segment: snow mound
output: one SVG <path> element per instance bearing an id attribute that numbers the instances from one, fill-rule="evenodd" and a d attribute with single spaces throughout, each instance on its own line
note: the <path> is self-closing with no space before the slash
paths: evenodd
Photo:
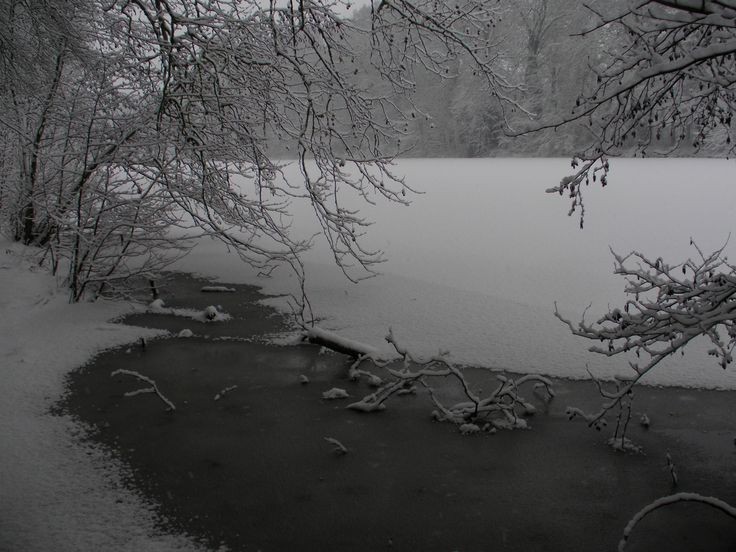
<path id="1" fill-rule="evenodd" d="M 207 293 L 235 293 L 237 289 L 224 286 L 212 285 L 204 286 L 200 289 L 200 292 Z"/>
<path id="2" fill-rule="evenodd" d="M 462 435 L 470 435 L 480 433 L 481 429 L 478 425 L 471 423 L 467 423 L 460 425 L 459 430 Z"/>
<path id="3" fill-rule="evenodd" d="M 155 314 L 162 314 L 192 319 L 199 322 L 220 322 L 230 320 L 232 316 L 221 311 L 216 307 L 212 305 L 208 306 L 203 310 L 199 310 L 187 308 L 167 308 L 161 299 L 157 299 L 148 305 L 147 312 Z"/>
<path id="4" fill-rule="evenodd" d="M 340 388 L 334 387 L 329 390 L 322 393 L 322 398 L 326 400 L 331 400 L 348 398 L 349 396 L 346 390 Z"/>
<path id="5" fill-rule="evenodd" d="M 163 300 L 159 298 L 160 299 L 156 299 L 150 303 L 148 307 L 151 312 L 166 312 L 166 309 L 165 304 Z"/>
<path id="6" fill-rule="evenodd" d="M 378 397 L 375 393 L 369 395 L 358 401 L 347 406 L 348 407 L 345 408 L 367 413 L 378 412 L 385 410 L 386 406 L 384 402 L 380 402 Z"/>

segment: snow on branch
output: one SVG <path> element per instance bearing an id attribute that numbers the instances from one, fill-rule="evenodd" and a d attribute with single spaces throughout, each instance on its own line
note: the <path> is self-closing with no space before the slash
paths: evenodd
<path id="1" fill-rule="evenodd" d="M 231 386 L 227 386 L 214 396 L 213 400 L 218 401 L 224 397 L 227 394 L 237 389 L 239 385 L 229 385 Z"/>
<path id="2" fill-rule="evenodd" d="M 574 125 L 585 129 L 588 137 L 573 157 L 573 169 L 581 162 L 584 169 L 566 177 L 551 191 L 568 192 L 572 200 L 571 213 L 579 209 L 583 218 L 582 182 L 587 181 L 592 168 L 602 169 L 605 177 L 608 158 L 622 156 L 648 156 L 691 155 L 704 151 L 712 156 L 725 157 L 732 155 L 736 147 L 734 143 L 733 108 L 736 97 L 736 8 L 732 2 L 703 0 L 639 0 L 628 2 L 598 2 L 585 5 L 595 18 L 591 26 L 580 34 L 605 45 L 605 51 L 599 52 L 570 111 L 565 114 L 550 112 L 550 116 L 526 133 Z"/>
<path id="3" fill-rule="evenodd" d="M 600 382 L 594 378 L 605 401 L 599 413 L 584 416 L 590 425 L 594 425 L 610 410 L 620 404 L 642 377 L 670 356 L 684 353 L 684 348 L 697 336 L 706 336 L 713 344 L 708 354 L 716 358 L 720 366 L 724 369 L 733 362 L 733 351 L 736 344 L 736 268 L 723 257 L 723 247 L 707 255 L 695 244 L 690 241 L 697 252 L 697 257 L 675 265 L 667 264 L 661 257 L 654 260 L 636 251 L 622 257 L 612 251 L 615 261 L 615 273 L 626 278 L 625 292 L 629 297 L 621 308 L 612 308 L 593 323 L 586 322 L 585 312 L 577 325 L 564 317 L 555 306 L 555 315 L 568 326 L 572 334 L 599 343 L 590 347 L 590 351 L 610 357 L 633 354 L 638 358 L 627 362 L 632 372 L 629 378 L 618 382 L 614 390 L 604 390 Z"/>
<path id="4" fill-rule="evenodd" d="M 332 453 L 339 456 L 347 454 L 349 451 L 346 446 L 342 444 L 339 440 L 333 437 L 324 437 L 324 440 L 333 445 Z"/>
<path id="5" fill-rule="evenodd" d="M 570 216 L 579 211 L 579 225 L 581 229 L 584 227 L 585 209 L 583 194 L 583 186 L 589 186 L 591 182 L 599 181 L 602 187 L 607 186 L 607 179 L 610 168 L 607 157 L 601 154 L 591 159 L 573 158 L 570 165 L 577 171 L 573 174 L 563 177 L 557 186 L 546 189 L 546 193 L 555 194 L 567 197 L 572 201 L 567 215 Z"/>
<path id="6" fill-rule="evenodd" d="M 119 369 L 114 371 L 110 374 L 111 378 L 117 375 L 125 375 L 133 377 L 145 383 L 149 384 L 149 387 L 144 387 L 131 391 L 125 393 L 124 396 L 129 397 L 146 393 L 152 393 L 159 397 L 164 402 L 167 411 L 175 411 L 176 409 L 175 405 L 166 397 L 162 394 L 154 380 L 136 371 L 124 369 Z"/>
<path id="7" fill-rule="evenodd" d="M 494 391 L 484 397 L 472 389 L 463 372 L 462 368 L 452 363 L 443 352 L 425 359 L 415 356 L 396 339 L 391 329 L 386 339 L 398 354 L 401 364 L 400 368 L 393 367 L 389 361 L 379 361 L 369 356 L 359 357 L 350 370 L 357 370 L 360 363 L 369 360 L 386 371 L 391 379 L 381 385 L 376 391 L 349 405 L 348 408 L 364 412 L 376 412 L 386 408 L 386 401 L 393 396 L 404 394 L 418 385 L 425 388 L 436 409 L 432 414 L 437 421 L 447 421 L 457 424 L 464 435 L 476 432 L 471 426 L 491 431 L 498 429 L 527 428 L 526 421 L 520 416 L 533 414 L 536 408 L 519 394 L 519 387 L 526 383 L 536 383 L 535 390 L 544 389 L 547 401 L 554 397 L 551 380 L 537 375 L 525 375 L 515 380 L 500 374 L 495 375 L 498 384 Z M 429 382 L 433 378 L 449 378 L 458 384 L 467 400 L 449 406 L 442 403 Z"/>
<path id="8" fill-rule="evenodd" d="M 736 508 L 725 502 L 717 498 L 688 492 L 682 492 L 660 498 L 652 502 L 636 513 L 626 526 L 618 546 L 618 552 L 624 552 L 631 534 L 638 523 L 651 513 L 660 508 L 665 507 L 678 502 L 697 502 L 705 504 L 721 511 L 735 520 L 736 520 Z"/>
<path id="9" fill-rule="evenodd" d="M 306 330 L 303 335 L 303 339 L 311 343 L 320 345 L 355 358 L 364 357 L 379 358 L 379 350 L 373 347 L 341 336 L 328 330 L 313 326 Z"/>

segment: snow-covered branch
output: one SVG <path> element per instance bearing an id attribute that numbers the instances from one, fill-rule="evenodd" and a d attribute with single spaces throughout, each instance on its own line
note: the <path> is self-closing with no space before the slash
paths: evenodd
<path id="1" fill-rule="evenodd" d="M 448 421 L 467 428 L 462 433 L 470 433 L 469 425 L 488 430 L 523 428 L 528 427 L 522 416 L 532 414 L 536 411 L 535 407 L 519 394 L 519 388 L 526 383 L 535 383 L 535 388 L 542 388 L 546 393 L 545 400 L 551 400 L 554 396 L 551 380 L 537 375 L 525 375 L 515 380 L 500 374 L 494 374 L 497 385 L 494 391 L 485 396 L 473 390 L 462 369 L 450 361 L 446 353 L 441 353 L 425 359 L 415 356 L 397 340 L 391 329 L 385 339 L 390 343 L 398 355 L 399 368 L 389 361 L 377 361 L 369 356 L 359 357 L 351 368 L 354 372 L 363 361 L 372 360 L 391 377 L 374 392 L 347 407 L 364 412 L 375 412 L 385 409 L 387 400 L 393 396 L 403 394 L 419 385 L 426 389 L 436 409 L 432 414 L 437 421 Z M 457 383 L 467 400 L 451 405 L 444 405 L 430 383 L 433 378 L 451 379 Z"/>
<path id="2" fill-rule="evenodd" d="M 379 359 L 380 357 L 378 350 L 372 346 L 350 339 L 341 336 L 332 331 L 326 330 L 317 326 L 313 326 L 306 329 L 303 334 L 303 339 L 311 343 L 323 346 L 340 353 L 357 358 L 372 358 Z"/>
<path id="3" fill-rule="evenodd" d="M 333 437 L 324 437 L 324 440 L 333 446 L 332 452 L 337 455 L 346 455 L 349 451 L 346 446 L 342 444 L 339 440 Z"/>
<path id="4" fill-rule="evenodd" d="M 589 136 L 584 145 L 577 148 L 573 164 L 582 163 L 584 178 L 579 171 L 548 191 L 568 194 L 572 199 L 570 214 L 580 210 L 582 222 L 583 190 L 581 183 L 589 183 L 588 173 L 594 167 L 606 174 L 608 158 L 622 155 L 665 156 L 673 153 L 689 155 L 702 151 L 718 156 L 728 156 L 734 152 L 732 119 L 736 103 L 736 23 L 734 6 L 729 2 L 677 0 L 633 0 L 626 2 L 590 2 L 586 6 L 597 20 L 580 35 L 595 39 L 606 48 L 593 53 L 590 60 L 589 80 L 578 94 L 575 104 L 567 114 L 552 113 L 535 127 L 535 131 L 571 126 L 584 128 Z"/>
<path id="5" fill-rule="evenodd" d="M 113 377 L 119 375 L 124 375 L 133 377 L 149 385 L 149 387 L 145 387 L 135 390 L 124 393 L 126 397 L 149 393 L 155 394 L 166 406 L 168 411 L 175 411 L 176 409 L 175 405 L 166 397 L 162 394 L 154 380 L 134 370 L 119 369 L 112 372 L 109 376 Z"/>
<path id="6" fill-rule="evenodd" d="M 624 552 L 633 531 L 638 524 L 648 515 L 658 509 L 664 507 L 680 502 L 696 502 L 705 504 L 718 510 L 736 520 L 736 508 L 732 506 L 724 501 L 714 497 L 700 495 L 696 493 L 683 492 L 659 498 L 646 506 L 634 515 L 634 517 L 629 521 L 624 530 L 623 535 L 618 545 L 618 552 Z"/>
<path id="7" fill-rule="evenodd" d="M 227 394 L 237 389 L 239 385 L 231 385 L 224 388 L 213 397 L 213 400 L 218 401 L 224 397 Z"/>
<path id="8" fill-rule="evenodd" d="M 611 309 L 592 323 L 587 322 L 584 315 L 577 324 L 564 317 L 555 306 L 555 315 L 568 326 L 572 334 L 599 343 L 590 347 L 590 351 L 610 357 L 636 355 L 636 360 L 627 360 L 631 371 L 630 377 L 620 381 L 613 391 L 603 392 L 599 383 L 599 389 L 606 400 L 598 413 L 585 417 L 592 426 L 627 396 L 642 377 L 673 354 L 684 354 L 684 348 L 699 335 L 710 339 L 712 346 L 708 354 L 716 358 L 720 366 L 725 370 L 733 361 L 733 351 L 736 346 L 736 269 L 722 256 L 723 248 L 707 255 L 693 242 L 697 257 L 675 265 L 668 264 L 662 258 L 652 259 L 636 251 L 622 257 L 614 252 L 615 272 L 626 279 L 625 293 L 629 296 L 623 306 Z"/>

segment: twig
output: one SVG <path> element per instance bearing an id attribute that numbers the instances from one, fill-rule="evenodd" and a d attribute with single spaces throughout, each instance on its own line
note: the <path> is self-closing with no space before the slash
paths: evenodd
<path id="1" fill-rule="evenodd" d="M 218 393 L 214 396 L 214 400 L 217 401 L 224 397 L 226 394 L 238 388 L 238 386 L 236 385 L 232 385 L 224 388 Z"/>
<path id="2" fill-rule="evenodd" d="M 129 397 L 145 393 L 154 393 L 162 400 L 167 407 L 167 411 L 175 411 L 176 409 L 175 405 L 161 393 L 155 381 L 147 376 L 143 375 L 136 371 L 124 369 L 119 369 L 114 371 L 110 374 L 112 378 L 117 375 L 125 375 L 137 378 L 139 380 L 149 384 L 150 386 L 131 391 L 125 393 L 124 396 Z"/>
<path id="3" fill-rule="evenodd" d="M 670 473 L 671 479 L 672 479 L 673 487 L 677 487 L 678 483 L 678 478 L 675 466 L 669 451 L 667 451 L 666 456 L 666 466 Z"/>
<path id="4" fill-rule="evenodd" d="M 324 437 L 324 440 L 333 445 L 334 445 L 333 452 L 338 455 L 344 455 L 348 453 L 348 449 L 338 440 L 332 437 Z"/>

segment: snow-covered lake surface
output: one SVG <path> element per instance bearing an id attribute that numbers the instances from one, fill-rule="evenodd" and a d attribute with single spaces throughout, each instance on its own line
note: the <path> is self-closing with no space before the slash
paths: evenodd
<path id="1" fill-rule="evenodd" d="M 729 238 L 736 209 L 736 162 L 725 160 L 613 160 L 608 188 L 592 185 L 586 192 L 585 230 L 579 230 L 577 215 L 566 217 L 569 200 L 543 192 L 570 172 L 568 159 L 401 160 L 398 167 L 410 186 L 421 191 L 409 207 L 382 202 L 364 211 L 376 224 L 369 229 L 368 244 L 385 250 L 387 259 L 380 277 L 352 285 L 331 262 L 329 251 L 321 242 L 307 256 L 308 290 L 316 314 L 327 319 L 321 324 L 357 340 L 380 345 L 389 325 L 410 348 L 424 354 L 448 348 L 456 361 L 524 372 L 534 372 L 571 377 L 586 377 L 586 365 L 601 376 L 626 372 L 624 359 L 605 359 L 585 351 L 590 343 L 574 338 L 553 315 L 554 301 L 575 320 L 590 302 L 592 317 L 623 301 L 623 280 L 612 274 L 613 261 L 608 246 L 621 253 L 635 249 L 674 264 L 696 254 L 690 243 L 691 236 L 706 252 L 718 248 Z M 228 281 L 260 284 L 269 293 L 295 292 L 295 278 L 284 269 L 268 280 L 259 279 L 219 246 L 207 240 L 179 264 L 179 268 Z M 705 353 L 705 346 L 692 345 L 683 357 L 671 359 L 645 378 L 647 383 L 736 389 L 736 370 L 721 370 Z M 294 231 L 300 235 L 310 235 L 318 228 L 306 206 L 295 205 Z M 733 239 L 726 250 L 733 252 Z"/>

